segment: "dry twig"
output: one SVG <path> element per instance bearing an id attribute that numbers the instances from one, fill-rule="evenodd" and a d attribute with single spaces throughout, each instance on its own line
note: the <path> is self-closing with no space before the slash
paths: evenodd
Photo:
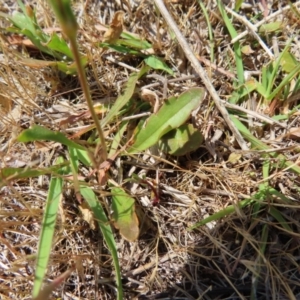
<path id="1" fill-rule="evenodd" d="M 165 19 L 170 28 L 172 29 L 187 58 L 191 63 L 195 70 L 199 75 L 214 101 L 218 109 L 219 110 L 228 126 L 234 135 L 241 148 L 244 150 L 248 150 L 248 147 L 242 136 L 233 123 L 230 118 L 228 113 L 223 104 L 220 98 L 212 84 L 208 78 L 206 72 L 202 67 L 198 60 L 195 56 L 186 40 L 181 33 L 177 26 L 175 22 L 166 8 L 162 0 L 155 0 L 155 2 L 162 15 Z"/>
<path id="2" fill-rule="evenodd" d="M 272 14 L 269 16 L 265 18 L 259 22 L 257 24 L 253 25 L 256 29 L 258 28 L 265 23 L 286 11 L 290 9 L 291 8 L 291 4 L 289 4 L 280 10 L 280 9 L 276 11 Z M 241 33 L 233 39 L 232 39 L 231 43 L 233 44 L 239 40 L 244 37 L 249 33 L 248 29 Z M 293 6 L 296 7 L 300 6 L 300 1 L 299 1 L 295 3 L 294 2 Z"/>

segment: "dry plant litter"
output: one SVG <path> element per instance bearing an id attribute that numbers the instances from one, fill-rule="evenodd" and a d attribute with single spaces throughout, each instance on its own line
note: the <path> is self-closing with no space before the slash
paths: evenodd
<path id="1" fill-rule="evenodd" d="M 0 6 L 1 37 L 0 76 L 0 181 L 1 216 L 0 289 L 1 299 L 31 299 L 33 287 L 36 283 L 37 253 L 46 220 L 51 221 L 54 235 L 48 244 L 50 254 L 43 291 L 50 294 L 50 299 L 299 299 L 299 193 L 300 189 L 299 142 L 299 1 L 164 1 L 132 0 L 106 1 L 74 1 L 72 5 L 78 26 L 76 37 L 92 100 L 95 114 L 89 109 L 77 74 L 72 50 L 64 30 L 47 1 L 25 1 L 24 12 L 21 4 L 7 1 Z M 103 133 L 102 144 L 97 125 L 92 119 L 96 116 Z M 171 116 L 183 115 L 184 108 L 187 115 L 179 123 Z M 38 24 L 24 30 L 24 14 L 29 24 Z M 17 11 L 20 15 L 20 24 L 11 19 Z M 178 110 L 178 99 L 185 104 Z"/>

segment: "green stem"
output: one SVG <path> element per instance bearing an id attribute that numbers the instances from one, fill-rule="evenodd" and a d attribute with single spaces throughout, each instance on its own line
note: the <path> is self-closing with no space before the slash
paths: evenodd
<path id="1" fill-rule="evenodd" d="M 107 159 L 107 149 L 106 147 L 104 134 L 102 129 L 98 118 L 93 106 L 93 102 L 92 101 L 90 92 L 87 81 L 85 72 L 83 67 L 81 63 L 80 56 L 75 38 L 71 37 L 70 38 L 70 43 L 71 47 L 74 57 L 75 62 L 77 66 L 78 74 L 82 89 L 88 105 L 88 107 L 91 113 L 93 119 L 100 138 L 102 149 L 102 157 L 104 161 Z"/>
<path id="2" fill-rule="evenodd" d="M 49 0 L 61 24 L 62 29 L 64 34 L 68 37 L 71 45 L 71 48 L 77 68 L 77 70 L 82 89 L 86 100 L 97 130 L 99 135 L 102 148 L 102 157 L 104 161 L 107 159 L 107 150 L 105 142 L 105 138 L 99 121 L 96 113 L 94 109 L 89 88 L 88 85 L 84 68 L 82 65 L 78 48 L 76 40 L 78 25 L 70 4 L 70 0 Z"/>

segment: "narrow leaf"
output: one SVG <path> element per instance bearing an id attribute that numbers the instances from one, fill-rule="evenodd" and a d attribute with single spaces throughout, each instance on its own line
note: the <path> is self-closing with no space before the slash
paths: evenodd
<path id="1" fill-rule="evenodd" d="M 235 116 L 231 115 L 230 116 L 230 117 L 238 129 L 245 138 L 251 143 L 252 147 L 252 149 L 259 150 L 268 150 L 269 148 L 266 144 L 261 141 L 253 136 L 250 132 Z M 283 164 L 283 166 L 290 168 L 293 171 L 298 174 L 300 174 L 300 167 L 296 164 L 291 161 L 287 160 L 287 159 L 284 155 L 276 153 L 277 152 L 269 152 L 268 155 L 275 158 Z"/>
<path id="2" fill-rule="evenodd" d="M 25 168 L 15 168 L 9 167 L 1 169 L 0 170 L 0 181 L 2 181 L 12 179 L 16 180 L 17 179 L 21 179 L 28 178 L 37 177 L 41 175 L 52 174 L 57 173 L 61 166 L 51 166 L 53 167 L 37 169 Z"/>
<path id="3" fill-rule="evenodd" d="M 56 132 L 48 129 L 44 127 L 37 125 L 35 125 L 31 128 L 23 131 L 18 137 L 18 141 L 26 143 L 27 142 L 46 140 L 50 140 L 53 141 L 58 142 L 67 146 L 82 150 L 86 149 L 82 146 L 72 141 L 65 137 L 65 135 L 57 131 Z"/>
<path id="4" fill-rule="evenodd" d="M 245 207 L 253 202 L 253 199 L 246 199 L 244 200 L 239 202 L 235 205 L 231 205 L 222 210 L 219 211 L 208 217 L 197 223 L 189 228 L 189 230 L 192 230 L 196 228 L 204 225 L 210 222 L 219 220 L 224 217 L 235 212 L 236 211 L 236 207 L 237 205 L 240 209 L 241 208 Z"/>
<path id="5" fill-rule="evenodd" d="M 75 39 L 76 37 L 78 26 L 76 18 L 72 10 L 70 0 L 49 0 L 55 13 L 59 20 L 62 28 L 65 34 L 71 39 Z"/>
<path id="6" fill-rule="evenodd" d="M 283 216 L 280 211 L 275 208 L 274 206 L 270 206 L 269 211 L 270 213 L 279 223 L 286 231 L 292 233 L 294 232 L 292 228 L 288 225 L 288 223 Z"/>
<path id="7" fill-rule="evenodd" d="M 39 293 L 41 289 L 44 279 L 51 251 L 53 237 L 55 229 L 57 213 L 59 203 L 62 196 L 62 188 L 63 182 L 62 178 L 56 178 L 52 177 L 50 183 L 49 188 L 43 220 L 39 242 L 38 252 L 36 266 L 35 277 L 33 291 L 33 297 L 36 297 Z M 57 163 L 61 163 L 63 162 L 62 158 L 57 159 Z M 61 172 L 63 175 L 64 171 L 62 168 Z"/>
<path id="8" fill-rule="evenodd" d="M 80 187 L 81 194 L 85 200 L 86 200 L 94 214 L 95 218 L 98 222 L 99 227 L 102 233 L 104 239 L 112 256 L 115 269 L 116 281 L 118 294 L 117 297 L 118 300 L 123 300 L 123 294 L 121 276 L 121 272 L 119 264 L 117 249 L 112 230 L 106 215 L 97 197 L 91 188 L 83 186 Z"/>
<path id="9" fill-rule="evenodd" d="M 126 87 L 124 93 L 119 96 L 113 106 L 110 110 L 106 117 L 102 120 L 101 125 L 103 127 L 115 117 L 131 98 L 134 92 L 136 84 L 139 78 L 141 77 L 149 70 L 148 67 L 143 67 L 140 71 L 139 73 L 135 73 L 130 76 L 126 85 Z"/>

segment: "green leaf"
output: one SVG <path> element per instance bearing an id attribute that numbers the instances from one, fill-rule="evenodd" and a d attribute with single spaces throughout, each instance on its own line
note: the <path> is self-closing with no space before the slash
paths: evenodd
<path id="1" fill-rule="evenodd" d="M 33 44 L 41 51 L 54 57 L 61 60 L 64 57 L 60 54 L 55 52 L 42 44 L 42 43 L 46 43 L 48 41 L 49 37 L 45 38 L 46 39 L 41 39 L 40 36 L 39 36 L 33 32 L 32 32 L 27 29 L 24 29 L 20 32 L 23 34 L 28 37 Z"/>
<path id="2" fill-rule="evenodd" d="M 71 39 L 75 39 L 76 37 L 78 26 L 76 18 L 72 10 L 70 0 L 49 0 L 50 4 L 51 4 L 57 18 L 58 18 L 62 28 L 63 32 Z"/>
<path id="3" fill-rule="evenodd" d="M 277 78 L 281 63 L 282 58 L 289 49 L 292 42 L 293 38 L 290 38 L 286 43 L 284 48 L 283 50 L 277 59 L 266 68 L 266 72 L 263 76 L 262 80 L 267 83 L 266 92 L 267 90 L 267 98 L 268 100 L 272 100 L 291 79 L 295 74 L 299 72 L 299 65 L 283 79 L 279 85 L 275 84 Z M 273 86 L 277 86 L 273 92 L 271 90 L 275 87 Z M 264 76 L 266 76 L 265 80 Z"/>
<path id="4" fill-rule="evenodd" d="M 282 58 L 280 62 L 283 70 L 284 71 L 287 73 L 289 73 L 293 71 L 296 65 L 299 65 L 299 63 L 296 59 L 294 55 L 289 52 L 284 52 L 282 56 Z"/>
<path id="5" fill-rule="evenodd" d="M 61 167 L 62 166 L 51 166 L 53 167 L 42 169 L 21 168 L 9 168 L 11 167 L 0 169 L 0 181 L 8 180 L 12 179 L 15 180 L 27 178 L 37 177 L 41 175 L 52 174 L 56 174 Z"/>
<path id="6" fill-rule="evenodd" d="M 154 69 L 158 70 L 162 70 L 165 71 L 171 75 L 174 75 L 174 73 L 172 69 L 168 67 L 168 65 L 162 60 L 156 56 L 152 55 L 147 57 L 144 60 L 146 64 Z"/>
<path id="7" fill-rule="evenodd" d="M 257 150 L 268 150 L 269 148 L 268 146 L 258 139 L 253 136 L 250 132 L 235 116 L 231 115 L 230 116 L 230 117 L 235 125 L 241 133 L 245 138 L 247 140 L 251 143 L 252 147 L 252 149 Z M 281 162 L 284 167 L 288 167 L 289 168 L 294 172 L 300 175 L 300 168 L 298 165 L 291 161 L 287 160 L 287 159 L 284 155 L 276 153 L 277 152 L 271 152 L 267 155 L 271 157 L 277 158 L 278 161 Z"/>
<path id="8" fill-rule="evenodd" d="M 198 107 L 204 98 L 205 92 L 203 88 L 192 88 L 182 94 L 177 98 L 174 97 L 167 100 L 156 114 L 153 114 L 147 121 L 146 126 L 139 131 L 135 137 L 135 141 L 128 151 L 130 153 L 138 152 L 146 149 L 152 146 L 157 143 L 162 136 L 173 129 L 177 128 L 185 122 L 189 117 L 192 111 Z"/>
<path id="9" fill-rule="evenodd" d="M 35 26 L 33 25 L 32 20 L 22 13 L 17 12 L 12 16 L 6 15 L 6 19 L 7 18 L 12 22 L 14 26 L 21 30 L 26 30 L 26 29 L 34 34 L 35 32 Z M 3 16 L 4 16 L 4 14 L 0 14 Z"/>
<path id="10" fill-rule="evenodd" d="M 176 156 L 181 156 L 196 150 L 198 149 L 203 142 L 203 136 L 200 131 L 194 128 L 192 124 L 185 124 L 176 129 L 172 130 L 163 136 L 159 142 L 159 148 L 163 151 Z"/>
<path id="11" fill-rule="evenodd" d="M 256 89 L 259 94 L 265 98 L 267 98 L 268 95 L 266 90 L 264 86 L 258 82 L 257 81 L 257 85 Z"/>
<path id="12" fill-rule="evenodd" d="M 139 235 L 139 222 L 135 210 L 135 200 L 126 193 L 122 188 L 116 187 L 111 187 L 112 201 L 112 205 L 113 213 L 114 225 L 119 231 L 122 236 L 127 240 L 131 242 L 135 241 Z"/>
<path id="13" fill-rule="evenodd" d="M 89 155 L 87 150 L 74 149 L 76 150 L 78 159 L 82 162 L 85 166 L 90 167 L 92 166 L 92 162 Z"/>
<path id="14" fill-rule="evenodd" d="M 286 231 L 292 233 L 294 232 L 292 228 L 288 225 L 288 223 L 283 216 L 280 211 L 275 208 L 274 206 L 270 206 L 269 211 L 270 215 L 272 215 Z"/>
<path id="15" fill-rule="evenodd" d="M 245 0 L 237 0 L 235 3 L 235 11 L 239 11 L 244 1 Z"/>
<path id="16" fill-rule="evenodd" d="M 112 256 L 114 264 L 116 280 L 118 295 L 117 300 L 123 300 L 122 280 L 121 276 L 121 272 L 119 264 L 118 255 L 117 249 L 112 230 L 107 217 L 97 197 L 92 189 L 88 187 L 82 186 L 81 185 L 80 190 L 81 194 L 88 204 L 93 212 L 103 236 L 104 239 Z"/>
<path id="17" fill-rule="evenodd" d="M 283 22 L 281 21 L 275 21 L 277 22 L 273 22 L 261 25 L 259 29 L 259 33 L 270 34 L 268 33 L 280 31 L 283 29 Z"/>
<path id="18" fill-rule="evenodd" d="M 279 94 L 279 93 L 286 85 L 290 83 L 293 78 L 299 75 L 300 71 L 300 64 L 296 64 L 294 68 L 288 75 L 284 77 L 280 84 L 268 95 L 267 100 L 271 101 L 275 97 Z"/>
<path id="19" fill-rule="evenodd" d="M 116 117 L 121 109 L 124 107 L 131 98 L 135 90 L 135 87 L 138 80 L 141 77 L 149 70 L 147 67 L 142 67 L 139 73 L 134 73 L 130 76 L 126 85 L 125 91 L 119 96 L 113 106 L 109 111 L 109 112 L 106 116 L 101 122 L 101 124 L 102 128 L 110 122 L 112 118 Z"/>
<path id="20" fill-rule="evenodd" d="M 132 49 L 124 45 L 118 44 L 111 44 L 105 43 L 101 43 L 98 45 L 102 48 L 109 48 L 116 51 L 120 53 L 141 56 L 141 52 L 137 51 L 139 50 Z"/>
<path id="21" fill-rule="evenodd" d="M 196 228 L 204 225 L 210 222 L 217 221 L 221 219 L 230 214 L 234 213 L 236 210 L 236 206 L 239 208 L 243 208 L 249 205 L 253 202 L 253 199 L 249 198 L 251 199 L 246 199 L 242 201 L 241 201 L 234 205 L 230 205 L 224 209 L 221 210 L 206 218 L 192 226 L 188 229 L 191 230 L 196 229 Z"/>
<path id="22" fill-rule="evenodd" d="M 238 85 L 241 86 L 237 91 L 238 95 L 235 93 L 229 100 L 230 103 L 237 103 L 241 98 L 241 96 L 237 96 L 244 93 L 244 90 L 243 85 L 245 81 L 244 78 L 244 69 L 242 55 L 240 42 L 238 41 L 233 44 L 236 66 L 237 77 L 238 79 Z M 233 24 L 227 14 L 223 3 L 221 0 L 218 0 L 217 3 L 220 13 L 225 24 L 229 32 L 232 39 L 236 37 L 238 35 L 236 30 L 235 29 Z"/>
<path id="23" fill-rule="evenodd" d="M 125 45 L 130 46 L 137 49 L 141 50 L 145 50 L 151 48 L 152 46 L 150 43 L 145 40 L 143 40 L 132 35 L 126 32 L 122 32 L 121 36 L 122 40 L 120 40 L 120 42 L 122 45 L 125 41 Z"/>
<path id="24" fill-rule="evenodd" d="M 86 150 L 84 147 L 72 141 L 65 137 L 65 135 L 57 131 L 55 132 L 44 127 L 38 125 L 34 125 L 32 128 L 25 130 L 18 136 L 17 140 L 20 142 L 24 142 L 24 143 L 28 142 L 45 140 L 49 140 L 53 141 L 58 142 L 67 146 L 72 147 L 77 149 Z"/>
<path id="25" fill-rule="evenodd" d="M 63 182 L 62 178 L 56 178 L 52 177 L 50 183 L 49 188 L 43 220 L 39 242 L 38 252 L 36 266 L 35 277 L 33 291 L 33 297 L 36 297 L 41 289 L 44 279 L 46 272 L 49 259 L 51 252 L 53 236 L 55 231 L 57 212 L 59 203 L 62 196 L 62 190 Z M 57 163 L 62 163 L 63 159 L 61 157 L 57 159 Z M 64 174 L 65 170 L 61 168 L 60 173 Z"/>
<path id="26" fill-rule="evenodd" d="M 51 37 L 47 43 L 43 46 L 49 47 L 48 48 L 58 52 L 66 55 L 69 59 L 73 59 L 73 54 L 66 41 L 61 38 L 55 33 L 54 32 L 51 36 Z"/>
<path id="27" fill-rule="evenodd" d="M 124 40 L 118 40 L 118 43 L 121 45 L 125 46 L 138 50 L 146 50 L 151 48 L 151 44 L 150 44 L 146 41 L 134 39 L 128 39 Z"/>
<path id="28" fill-rule="evenodd" d="M 119 146 L 120 145 L 123 138 L 123 136 L 127 128 L 129 121 L 127 120 L 128 121 L 123 121 L 120 125 L 120 126 L 114 137 L 113 142 L 112 140 L 111 146 L 108 157 L 111 157 L 116 153 Z"/>

